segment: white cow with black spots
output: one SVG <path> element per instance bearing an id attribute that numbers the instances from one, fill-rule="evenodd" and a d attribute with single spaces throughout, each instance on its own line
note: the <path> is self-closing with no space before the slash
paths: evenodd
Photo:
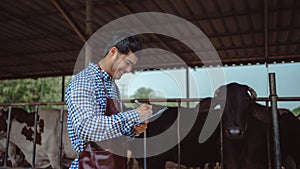
<path id="1" fill-rule="evenodd" d="M 59 121 L 60 117 L 60 110 L 56 109 L 49 109 L 45 110 L 39 110 L 38 115 L 37 140 L 36 149 L 36 153 L 35 166 L 38 168 L 44 168 L 49 167 L 56 168 L 60 168 L 59 161 L 59 152 L 60 130 L 60 125 Z M 34 113 L 28 113 L 24 110 L 19 108 L 12 109 L 11 119 L 10 142 L 14 144 L 19 147 L 24 154 L 27 161 L 32 165 L 33 150 L 34 126 Z M 63 141 L 63 151 L 64 157 L 72 159 L 76 158 L 76 152 L 72 147 L 67 132 L 66 121 L 67 123 L 67 112 L 64 112 Z M 6 133 L 8 124 L 7 121 L 8 113 L 2 110 L 0 113 L 0 132 L 2 133 L 0 138 L 5 144 L 5 137 L 3 137 Z M 9 149 L 9 154 L 12 159 L 14 158 L 14 154 L 13 149 Z M 12 160 L 13 165 L 13 166 L 17 166 L 16 161 Z"/>

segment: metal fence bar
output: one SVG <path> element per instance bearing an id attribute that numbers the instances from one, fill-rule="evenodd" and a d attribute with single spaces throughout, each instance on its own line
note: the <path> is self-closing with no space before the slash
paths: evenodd
<path id="1" fill-rule="evenodd" d="M 0 103 L 0 106 L 10 106 L 14 107 L 19 106 L 37 106 L 35 105 L 42 106 L 46 106 L 57 105 L 57 106 L 67 104 L 64 102 L 25 102 L 21 103 Z M 202 98 L 188 98 L 190 99 L 182 98 L 169 98 L 167 99 L 151 99 L 152 102 L 188 102 L 186 101 L 193 102 L 199 102 L 199 99 L 204 99 Z M 277 101 L 300 101 L 300 97 L 277 97 Z M 259 97 L 261 98 L 256 98 L 256 101 L 270 101 L 270 98 L 268 97 Z M 135 101 L 133 100 L 122 100 L 123 103 L 132 103 Z M 139 99 L 140 102 L 147 102 L 150 100 L 146 99 Z"/>
<path id="2" fill-rule="evenodd" d="M 143 142 L 143 149 L 144 153 L 143 151 L 144 155 L 143 153 L 144 159 L 144 161 L 143 159 L 144 163 L 144 169 L 147 169 L 147 157 L 146 159 L 147 155 L 147 135 L 146 130 L 143 134 L 144 139 Z"/>
<path id="3" fill-rule="evenodd" d="M 200 102 L 203 98 L 189 98 L 190 99 L 182 98 L 168 98 L 166 99 L 151 99 L 151 102 L 188 102 L 186 101 L 193 102 L 199 102 L 199 99 L 200 99 Z M 279 97 L 278 96 L 277 101 L 300 101 L 300 97 Z M 257 100 L 255 101 L 270 101 L 270 98 L 268 97 L 260 97 L 255 99 Z M 123 103 L 132 103 L 135 101 L 133 100 L 122 100 Z M 147 102 L 150 100 L 146 99 L 139 99 L 140 102 Z M 1 107 L 1 103 L 0 105 Z"/>
<path id="4" fill-rule="evenodd" d="M 14 107 L 21 106 L 48 106 L 55 105 L 53 106 L 57 105 L 57 106 L 61 105 L 65 105 L 67 103 L 63 102 L 23 102 L 21 103 L 0 103 L 0 106 L 10 106 Z"/>
<path id="5" fill-rule="evenodd" d="M 281 156 L 280 147 L 279 128 L 277 110 L 277 99 L 276 88 L 275 73 L 269 73 L 270 90 L 270 94 L 272 118 L 272 132 L 273 150 L 273 155 L 272 168 L 277 169 L 281 169 Z"/>
<path id="6" fill-rule="evenodd" d="M 62 169 L 63 167 L 63 159 L 62 161 L 63 157 L 63 152 L 62 154 L 63 146 L 63 126 L 64 108 L 62 105 L 60 112 L 60 136 L 59 151 L 59 156 L 60 168 Z"/>
<path id="7" fill-rule="evenodd" d="M 220 126 L 220 150 L 221 154 L 220 152 L 221 159 L 221 163 L 220 161 L 221 165 L 221 168 L 224 169 L 224 150 L 223 143 L 224 145 L 223 134 L 223 129 L 222 125 L 223 121 L 222 118 L 221 118 L 219 126 Z"/>
<path id="8" fill-rule="evenodd" d="M 13 107 L 9 106 L 8 117 L 8 123 L 7 128 L 6 139 L 7 137 L 6 142 L 6 149 L 4 163 L 4 167 L 7 167 L 7 163 L 9 144 L 9 140 L 10 136 L 11 124 L 10 126 L 11 122 L 11 114 L 12 108 Z"/>
<path id="9" fill-rule="evenodd" d="M 178 155 L 177 153 L 178 159 L 178 169 L 182 168 L 181 167 L 181 150 L 180 137 L 181 139 L 180 134 L 180 120 L 181 110 L 180 112 L 181 103 L 182 102 L 178 101 L 178 113 L 177 122 L 178 120 L 177 129 L 177 141 L 178 145 L 177 143 Z"/>
<path id="10" fill-rule="evenodd" d="M 35 168 L 35 164 L 36 150 L 37 133 L 37 128 L 38 114 L 38 110 L 39 106 L 37 104 L 35 107 L 34 116 L 35 114 L 34 119 L 34 135 L 33 146 L 33 150 L 32 163 L 32 167 Z"/>
<path id="11" fill-rule="evenodd" d="M 271 135 L 270 134 L 271 128 L 270 128 L 271 126 L 267 124 L 266 123 L 267 133 L 267 144 L 268 160 L 268 169 L 272 169 L 271 154 L 271 147 L 270 142 L 271 138 L 270 140 Z M 267 111 L 270 111 L 268 110 L 269 108 L 269 101 L 265 101 L 265 103 Z"/>

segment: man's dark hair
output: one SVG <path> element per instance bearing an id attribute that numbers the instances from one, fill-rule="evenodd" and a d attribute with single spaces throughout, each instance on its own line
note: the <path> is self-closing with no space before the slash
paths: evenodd
<path id="1" fill-rule="evenodd" d="M 116 47 L 121 54 L 128 54 L 130 51 L 133 52 L 133 53 L 142 49 L 142 43 L 140 38 L 136 35 L 132 33 L 120 32 L 118 32 L 113 35 L 110 41 L 106 46 L 105 50 L 104 51 L 104 56 L 106 56 L 108 52 L 112 47 Z"/>

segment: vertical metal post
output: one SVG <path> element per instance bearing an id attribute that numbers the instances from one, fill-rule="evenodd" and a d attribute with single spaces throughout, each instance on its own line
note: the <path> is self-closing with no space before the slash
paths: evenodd
<path id="1" fill-rule="evenodd" d="M 264 0 L 264 48 L 265 58 L 266 66 L 268 69 L 268 0 Z"/>
<path id="2" fill-rule="evenodd" d="M 93 14 L 93 0 L 86 0 L 86 35 L 90 36 L 90 34 L 91 36 L 93 32 L 92 31 Z"/>
<path id="3" fill-rule="evenodd" d="M 61 97 L 61 102 L 64 102 L 64 98 L 65 88 L 65 76 L 62 76 L 62 84 L 61 88 L 62 86 Z"/>
<path id="4" fill-rule="evenodd" d="M 60 168 L 63 168 L 63 156 L 62 152 L 63 146 L 62 148 L 63 140 L 63 122 L 64 110 L 64 106 L 62 106 L 60 112 L 60 137 L 59 152 L 59 156 Z M 65 76 L 62 76 L 62 81 L 61 86 L 62 84 L 61 89 L 62 87 L 61 94 L 61 102 L 64 102 L 65 98 L 64 100 L 65 83 Z"/>
<path id="5" fill-rule="evenodd" d="M 189 91 L 189 67 L 187 67 L 186 70 L 186 94 L 187 92 L 186 96 L 188 96 L 185 98 L 189 99 L 190 98 L 189 93 L 190 89 Z M 190 107 L 189 102 L 188 100 L 187 102 L 187 107 L 189 108 Z"/>
<path id="6" fill-rule="evenodd" d="M 270 132 L 271 130 L 270 125 L 266 125 L 267 131 L 267 143 L 268 159 L 268 169 L 272 169 L 271 154 L 271 149 L 270 145 L 271 147 L 270 143 L 271 139 L 269 138 L 271 137 Z M 269 101 L 265 101 L 266 109 L 269 113 L 270 110 L 269 109 Z"/>
<path id="7" fill-rule="evenodd" d="M 9 147 L 9 142 L 11 127 L 11 115 L 12 107 L 10 106 L 9 105 L 8 116 L 7 131 L 6 136 L 7 140 L 6 138 L 6 149 L 4 163 L 4 167 L 7 167 L 7 162 Z"/>
<path id="8" fill-rule="evenodd" d="M 178 107 L 178 111 L 177 124 L 178 122 L 177 127 L 177 141 L 178 145 L 177 143 L 178 153 L 178 158 L 177 156 L 178 160 L 178 169 L 182 168 L 181 167 L 181 151 L 180 136 L 180 114 L 181 116 L 180 109 L 180 104 Z"/>
<path id="9" fill-rule="evenodd" d="M 85 19 L 86 23 L 86 33 L 87 37 L 90 37 L 92 34 L 93 33 L 92 28 L 93 12 L 93 0 L 86 0 L 86 21 Z M 90 44 L 87 42 L 86 41 L 85 48 L 85 67 L 87 67 L 91 60 L 92 52 Z"/>
<path id="10" fill-rule="evenodd" d="M 223 136 L 223 129 L 222 125 L 223 121 L 222 118 L 221 118 L 219 126 L 220 126 L 220 151 L 221 155 L 220 153 L 221 157 L 221 168 L 224 169 L 224 147 L 223 144 L 224 146 L 223 142 L 224 144 Z"/>
<path id="11" fill-rule="evenodd" d="M 275 169 L 281 169 L 281 158 L 280 145 L 279 132 L 279 128 L 277 110 L 277 99 L 276 88 L 275 73 L 269 73 L 269 82 L 271 106 L 272 116 L 272 130 L 273 146 L 273 153 L 272 168 Z"/>
<path id="12" fill-rule="evenodd" d="M 63 147 L 62 143 L 63 145 L 63 126 L 64 108 L 62 105 L 60 112 L 60 136 L 59 151 L 59 160 L 61 169 L 63 168 L 63 156 L 62 151 Z"/>
<path id="13" fill-rule="evenodd" d="M 144 140 L 143 141 L 144 155 L 143 153 L 144 157 L 144 169 L 147 169 L 147 157 L 146 159 L 147 155 L 147 146 L 146 148 L 147 144 L 147 141 L 146 143 L 147 137 L 147 135 L 146 130 L 143 134 Z"/>
<path id="14" fill-rule="evenodd" d="M 35 107 L 34 116 L 35 114 L 34 118 L 35 116 L 34 121 L 34 135 L 33 146 L 33 150 L 32 163 L 32 167 L 35 168 L 35 163 L 36 149 L 37 133 L 37 128 L 38 114 L 38 110 L 39 106 L 36 105 Z"/>

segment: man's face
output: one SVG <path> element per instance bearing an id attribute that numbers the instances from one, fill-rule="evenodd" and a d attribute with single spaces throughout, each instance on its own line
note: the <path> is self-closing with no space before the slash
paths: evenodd
<path id="1" fill-rule="evenodd" d="M 120 79 L 122 75 L 131 71 L 133 66 L 137 63 L 138 59 L 138 58 L 134 53 L 130 52 L 126 55 L 127 54 L 118 54 L 119 56 L 115 63 L 113 64 L 112 69 L 113 75 L 112 75 L 114 79 Z"/>

